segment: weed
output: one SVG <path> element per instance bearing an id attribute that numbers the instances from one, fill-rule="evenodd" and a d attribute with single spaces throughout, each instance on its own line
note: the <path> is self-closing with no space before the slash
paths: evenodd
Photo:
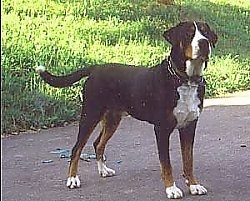
<path id="1" fill-rule="evenodd" d="M 2 122 L 2 132 L 6 133 L 17 132 L 34 127 L 39 128 L 52 125 L 61 125 L 66 121 L 72 121 L 77 120 L 81 101 L 81 87 L 84 80 L 69 88 L 63 89 L 55 89 L 45 84 L 34 71 L 36 64 L 43 64 L 52 72 L 59 75 L 73 71 L 79 67 L 98 63 L 117 62 L 136 65 L 151 66 L 160 62 L 169 53 L 170 47 L 163 39 L 162 34 L 166 29 L 178 23 L 179 20 L 206 20 L 219 35 L 219 41 L 205 76 L 208 82 L 206 97 L 210 97 L 239 90 L 249 89 L 250 84 L 249 45 L 249 26 L 248 22 L 250 6 L 249 1 L 242 1 L 238 4 L 234 1 L 217 0 L 203 1 L 190 0 L 180 1 L 182 3 L 166 6 L 157 4 L 156 1 L 146 0 L 129 1 L 107 0 L 85 0 L 57 1 L 5 0 L 2 5 L 2 107 L 3 118 Z"/>

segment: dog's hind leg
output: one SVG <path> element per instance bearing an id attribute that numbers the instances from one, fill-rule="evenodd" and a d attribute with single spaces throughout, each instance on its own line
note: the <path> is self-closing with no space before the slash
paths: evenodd
<path id="1" fill-rule="evenodd" d="M 107 167 L 105 163 L 104 154 L 105 148 L 108 141 L 112 136 L 118 127 L 121 120 L 121 114 L 120 112 L 112 111 L 108 111 L 104 114 L 103 118 L 102 125 L 103 126 L 101 132 L 99 136 L 95 141 L 93 145 L 94 145 L 95 150 L 97 159 L 98 169 L 100 176 L 105 177 L 107 177 L 115 175 L 115 171 Z"/>
<path id="2" fill-rule="evenodd" d="M 179 129 L 181 146 L 183 162 L 183 167 L 184 175 L 183 175 L 186 180 L 186 182 L 189 187 L 190 193 L 193 195 L 202 195 L 207 193 L 207 190 L 201 185 L 197 182 L 193 174 L 193 146 L 197 121 L 193 121 L 185 128 Z"/>
<path id="3" fill-rule="evenodd" d="M 69 188 L 73 188 L 80 187 L 80 181 L 78 175 L 77 176 L 78 170 L 78 161 L 79 161 L 82 150 L 95 127 L 100 120 L 102 115 L 101 112 L 97 112 L 98 110 L 94 112 L 93 111 L 89 112 L 86 112 L 83 108 L 79 126 L 79 131 L 78 135 L 77 140 L 72 150 L 71 156 L 70 167 L 69 165 L 68 176 L 67 185 Z"/>

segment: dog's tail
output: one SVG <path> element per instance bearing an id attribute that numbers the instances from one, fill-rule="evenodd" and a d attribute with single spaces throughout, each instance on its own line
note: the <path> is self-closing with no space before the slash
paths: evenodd
<path id="1" fill-rule="evenodd" d="M 62 88 L 64 87 L 68 87 L 72 85 L 76 82 L 89 75 L 90 75 L 94 68 L 95 67 L 89 68 L 90 67 L 82 68 L 70 74 L 62 76 L 55 76 L 48 72 L 44 66 L 38 66 L 36 69 L 36 70 L 40 75 L 43 80 L 50 85 L 54 87 Z"/>

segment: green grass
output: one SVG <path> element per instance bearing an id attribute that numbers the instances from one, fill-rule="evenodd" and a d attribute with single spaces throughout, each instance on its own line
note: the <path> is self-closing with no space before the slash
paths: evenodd
<path id="1" fill-rule="evenodd" d="M 208 82 L 206 97 L 213 97 L 227 93 L 250 88 L 250 63 L 249 54 L 250 44 L 249 40 L 250 30 L 249 25 L 250 1 L 218 0 L 203 1 L 191 0 L 176 1 L 176 5 L 170 6 L 158 5 L 154 0 L 127 0 L 123 1 L 113 0 L 71 0 L 67 1 L 57 0 L 36 1 L 26 0 L 5 0 L 2 4 L 2 110 L 2 133 L 18 132 L 27 129 L 53 125 L 61 125 L 65 122 L 77 120 L 81 103 L 81 88 L 83 80 L 70 88 L 62 89 L 56 89 L 44 84 L 34 70 L 37 64 L 42 64 L 55 74 L 65 74 L 74 70 L 83 65 L 86 66 L 97 63 L 118 62 L 128 64 L 151 66 L 157 64 L 169 53 L 170 47 L 163 39 L 162 34 L 166 29 L 176 24 L 181 20 L 202 20 L 208 22 L 219 36 L 218 44 L 212 55 L 212 59 L 205 76 Z"/>

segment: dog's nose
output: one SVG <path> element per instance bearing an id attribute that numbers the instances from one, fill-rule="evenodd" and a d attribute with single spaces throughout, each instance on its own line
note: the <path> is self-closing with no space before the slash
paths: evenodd
<path id="1" fill-rule="evenodd" d="M 200 56 L 204 58 L 204 59 L 208 59 L 210 52 L 210 48 L 209 44 L 210 45 L 208 40 L 206 39 L 200 39 L 198 42 L 200 54 Z"/>

